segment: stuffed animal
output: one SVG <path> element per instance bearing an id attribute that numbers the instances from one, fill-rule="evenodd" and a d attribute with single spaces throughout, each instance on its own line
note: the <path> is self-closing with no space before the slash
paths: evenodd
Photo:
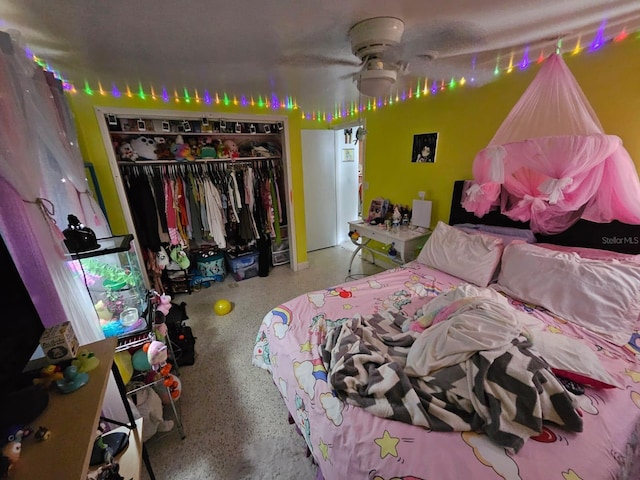
<path id="1" fill-rule="evenodd" d="M 171 420 L 164 420 L 163 415 L 163 405 L 160 397 L 153 388 L 142 388 L 133 395 L 134 404 L 140 415 L 144 419 L 142 431 L 142 441 L 145 442 L 158 432 L 166 432 L 172 430 L 175 423 Z M 143 386 L 141 382 L 134 382 L 130 387 L 137 388 Z"/>
<path id="2" fill-rule="evenodd" d="M 185 143 L 181 135 L 177 135 L 175 142 L 171 147 L 171 151 L 177 161 L 192 161 L 196 159 L 193 156 L 189 144 Z"/>
<path id="3" fill-rule="evenodd" d="M 158 160 L 173 160 L 174 156 L 172 152 L 169 144 L 164 137 L 155 137 L 155 152 Z"/>
<path id="4" fill-rule="evenodd" d="M 2 440 L 8 442 L 3 445 L 1 450 L 0 471 L 0 478 L 4 478 L 11 475 L 11 472 L 14 466 L 20 459 L 22 445 L 22 441 L 31 434 L 31 430 L 26 427 L 13 427 L 7 432 L 2 432 L 9 434 Z"/>
<path id="5" fill-rule="evenodd" d="M 121 143 L 119 147 L 120 159 L 123 161 L 134 161 L 138 160 L 139 156 L 134 150 L 129 142 Z"/>
<path id="6" fill-rule="evenodd" d="M 12 441 L 5 444 L 2 448 L 2 453 L 0 463 L 0 478 L 4 478 L 10 475 L 13 468 L 20 458 L 21 448 L 21 441 Z"/>
<path id="7" fill-rule="evenodd" d="M 166 324 L 166 315 L 159 310 L 156 310 L 154 317 L 154 332 L 157 340 L 162 342 L 166 342 L 166 338 L 168 333 L 168 328 Z"/>
<path id="8" fill-rule="evenodd" d="M 210 136 L 206 136 L 200 146 L 200 158 L 217 158 L 217 152 L 215 140 Z"/>
<path id="9" fill-rule="evenodd" d="M 145 345 L 147 348 L 146 352 L 147 352 L 148 361 L 154 371 L 158 371 L 168 363 L 166 363 L 168 356 L 167 346 L 164 343 L 160 341 L 155 340 L 150 343 Z"/>
<path id="10" fill-rule="evenodd" d="M 136 138 L 131 141 L 131 146 L 138 155 L 141 158 L 149 160 L 157 160 L 156 147 L 155 140 L 151 137 L 141 136 Z"/>
<path id="11" fill-rule="evenodd" d="M 169 314 L 169 310 L 170 310 L 172 306 L 171 301 L 171 296 L 167 295 L 160 295 L 158 298 L 158 305 L 156 308 L 157 310 L 162 312 L 165 316 Z"/>
<path id="12" fill-rule="evenodd" d="M 239 156 L 239 150 L 237 145 L 233 140 L 229 139 L 228 139 L 223 142 L 224 147 L 228 150 L 228 151 L 230 158 L 238 158 Z"/>

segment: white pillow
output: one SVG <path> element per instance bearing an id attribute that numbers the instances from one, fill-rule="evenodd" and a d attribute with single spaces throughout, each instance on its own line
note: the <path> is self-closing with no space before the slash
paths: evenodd
<path id="1" fill-rule="evenodd" d="M 593 388 L 609 388 L 613 387 L 624 388 L 619 381 L 612 376 L 602 365 L 597 355 L 590 347 L 580 340 L 544 330 L 530 330 L 534 348 L 541 354 L 555 373 Z"/>
<path id="2" fill-rule="evenodd" d="M 603 261 L 582 258 L 574 253 L 553 251 L 530 244 L 522 243 L 513 243 L 504 249 L 498 281 L 499 288 L 509 295 L 525 302 L 539 305 L 567 320 L 582 326 L 602 338 L 620 346 L 628 342 L 633 332 L 640 313 L 640 266 L 613 260 Z"/>
<path id="3" fill-rule="evenodd" d="M 417 261 L 424 264 L 482 287 L 486 287 L 490 282 L 499 263 L 503 249 L 503 243 L 500 238 L 480 233 L 469 234 L 439 221 L 436 227 L 418 256 Z"/>

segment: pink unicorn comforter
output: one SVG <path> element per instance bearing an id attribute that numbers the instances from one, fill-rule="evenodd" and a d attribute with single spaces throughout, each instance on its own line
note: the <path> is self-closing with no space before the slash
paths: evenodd
<path id="1" fill-rule="evenodd" d="M 326 480 L 361 479 L 456 479 L 460 478 L 517 480 L 542 479 L 575 480 L 622 478 L 631 479 L 640 478 L 640 362 L 630 346 L 620 348 L 605 343 L 539 307 L 508 299 L 509 304 L 542 324 L 546 333 L 566 336 L 586 342 L 621 388 L 596 389 L 586 388 L 584 394 L 574 396 L 582 421 L 582 432 L 572 432 L 553 423 L 545 423 L 540 434 L 530 437 L 517 449 L 501 446 L 487 434 L 472 430 L 443 432 L 372 414 L 366 409 L 341 400 L 342 396 L 328 383 L 328 372 L 321 356 L 328 332 L 356 318 L 365 318 L 380 314 L 410 319 L 418 317 L 426 304 L 436 296 L 462 284 L 461 280 L 413 261 L 404 266 L 363 279 L 302 295 L 276 307 L 266 314 L 260 326 L 253 352 L 253 364 L 269 371 Z"/>

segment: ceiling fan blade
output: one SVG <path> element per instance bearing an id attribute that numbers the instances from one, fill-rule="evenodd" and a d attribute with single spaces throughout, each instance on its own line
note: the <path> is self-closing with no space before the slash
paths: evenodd
<path id="1" fill-rule="evenodd" d="M 470 47 L 476 49 L 481 45 L 485 43 L 485 34 L 477 26 L 470 22 L 448 22 L 444 23 L 435 23 L 419 29 L 412 29 L 404 33 L 401 49 L 402 59 L 406 62 L 410 62 L 414 57 L 424 55 L 434 51 L 441 57 L 452 55 L 464 51 Z"/>
<path id="2" fill-rule="evenodd" d="M 299 53 L 281 57 L 278 60 L 278 64 L 290 66 L 314 67 L 333 66 L 340 66 L 361 67 L 363 63 L 362 61 L 356 58 L 352 58 L 332 57 L 319 54 L 309 53 Z"/>

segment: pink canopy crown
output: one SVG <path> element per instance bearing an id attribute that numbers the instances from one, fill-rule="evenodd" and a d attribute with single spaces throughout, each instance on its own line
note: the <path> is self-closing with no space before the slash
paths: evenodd
<path id="1" fill-rule="evenodd" d="M 640 181 L 634 164 L 618 136 L 605 134 L 599 121 L 577 82 L 560 55 L 552 53 L 502 124 L 487 147 L 476 155 L 473 165 L 473 180 L 464 192 L 462 202 L 464 209 L 481 217 L 497 205 L 503 214 L 514 220 L 529 222 L 533 231 L 548 234 L 561 233 L 581 218 L 598 223 L 606 223 L 616 220 L 632 224 L 640 224 Z"/>

